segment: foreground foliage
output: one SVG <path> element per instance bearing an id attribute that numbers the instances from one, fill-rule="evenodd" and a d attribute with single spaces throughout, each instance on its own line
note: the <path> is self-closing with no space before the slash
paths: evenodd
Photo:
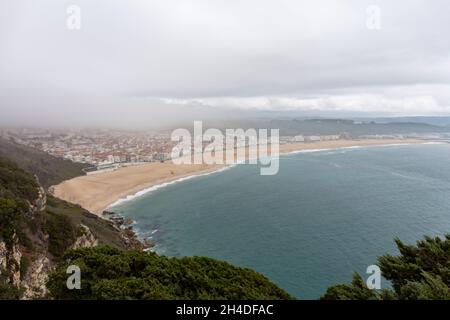
<path id="1" fill-rule="evenodd" d="M 289 295 L 260 274 L 249 269 L 237 268 L 225 262 L 203 257 L 175 258 L 169 258 L 152 253 L 148 253 L 137 251 L 123 251 L 107 247 L 97 247 L 85 249 L 73 250 L 66 253 L 64 262 L 50 275 L 48 286 L 50 297 L 58 299 L 291 299 Z M 68 290 L 66 286 L 67 275 L 66 270 L 69 265 L 78 265 L 81 270 L 81 290 Z"/>
<path id="2" fill-rule="evenodd" d="M 348 285 L 337 285 L 329 288 L 322 299 L 334 299 L 347 300 L 351 299 L 364 300 L 374 299 L 375 300 L 391 299 L 410 300 L 450 300 L 450 234 L 443 239 L 436 237 L 437 238 L 426 237 L 415 245 L 406 245 L 398 239 L 395 240 L 397 246 L 400 253 L 400 256 L 384 255 L 378 259 L 380 268 L 384 277 L 392 282 L 393 290 L 374 291 L 367 288 L 363 279 L 357 274 L 354 275 L 352 283 Z"/>

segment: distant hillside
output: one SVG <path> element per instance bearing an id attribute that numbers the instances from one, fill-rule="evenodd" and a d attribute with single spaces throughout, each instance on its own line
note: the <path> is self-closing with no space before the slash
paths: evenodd
<path id="1" fill-rule="evenodd" d="M 42 186 L 46 188 L 77 176 L 84 175 L 82 168 L 86 167 L 89 165 L 77 163 L 52 156 L 42 151 L 26 146 L 9 141 L 0 138 L 0 159 L 8 160 L 16 164 L 21 168 L 26 171 L 37 175 Z"/>
<path id="2" fill-rule="evenodd" d="M 255 128 L 280 129 L 280 135 L 323 135 L 347 133 L 352 137 L 356 138 L 363 135 L 418 134 L 445 133 L 450 133 L 450 126 L 440 126 L 427 123 L 414 122 L 412 118 L 410 123 L 405 121 L 393 122 L 395 118 L 390 119 L 390 123 L 379 123 L 366 119 L 362 119 L 357 121 L 346 119 L 335 119 L 320 118 L 316 119 L 254 119 L 230 121 L 225 121 L 221 123 L 207 122 L 204 127 L 216 127 L 222 130 L 226 128 Z"/>
<path id="3" fill-rule="evenodd" d="M 356 118 L 353 120 L 366 122 L 373 121 L 377 123 L 419 123 L 428 124 L 436 126 L 450 126 L 450 117 L 446 117 L 442 116 L 441 117 L 423 116 L 411 116 L 409 117 L 390 117 L 368 118 Z"/>

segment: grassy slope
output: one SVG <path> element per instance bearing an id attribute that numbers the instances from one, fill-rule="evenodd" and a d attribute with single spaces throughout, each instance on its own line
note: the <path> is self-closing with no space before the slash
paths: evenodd
<path id="1" fill-rule="evenodd" d="M 15 163 L 19 167 L 26 171 L 37 175 L 43 187 L 47 188 L 63 181 L 77 176 L 84 175 L 82 168 L 86 167 L 86 164 L 75 163 L 69 160 L 66 160 L 52 156 L 42 151 L 29 147 L 12 142 L 4 139 L 0 139 L 0 159 L 5 159 Z"/>
<path id="2" fill-rule="evenodd" d="M 125 249 L 125 246 L 121 237 L 117 230 L 108 221 L 104 220 L 82 208 L 78 206 L 48 195 L 46 213 L 48 215 L 55 215 L 62 216 L 68 219 L 72 225 L 79 226 L 81 223 L 87 226 L 98 240 L 100 245 L 106 245 L 120 249 Z"/>

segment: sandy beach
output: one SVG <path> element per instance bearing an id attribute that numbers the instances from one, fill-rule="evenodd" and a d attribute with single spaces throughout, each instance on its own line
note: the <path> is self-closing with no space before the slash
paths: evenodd
<path id="1" fill-rule="evenodd" d="M 190 164 L 177 165 L 169 161 L 163 163 L 157 162 L 135 166 L 123 167 L 111 172 L 105 172 L 92 175 L 78 177 L 64 182 L 52 188 L 55 196 L 72 203 L 78 204 L 84 208 L 96 214 L 100 214 L 109 206 L 119 200 L 135 194 L 142 190 L 165 183 L 194 175 L 212 172 L 224 167 L 224 165 Z M 386 140 L 379 139 L 377 140 L 347 140 L 325 141 L 308 143 L 286 144 L 280 145 L 280 154 L 290 153 L 296 151 L 318 149 L 331 149 L 344 147 L 388 145 L 395 144 L 414 144 L 425 142 L 421 140 L 396 140 L 392 139 Z"/>

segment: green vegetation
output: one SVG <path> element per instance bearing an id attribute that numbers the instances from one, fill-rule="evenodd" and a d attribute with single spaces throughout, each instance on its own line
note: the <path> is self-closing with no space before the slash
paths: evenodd
<path id="1" fill-rule="evenodd" d="M 9 284 L 8 282 L 9 274 L 4 269 L 0 268 L 0 300 L 15 300 L 20 299 L 20 298 L 22 294 L 23 290 L 22 288 L 18 288 Z"/>
<path id="2" fill-rule="evenodd" d="M 4 242 L 9 250 L 15 240 L 28 247 L 30 245 L 30 241 L 24 231 L 26 229 L 25 216 L 29 209 L 29 202 L 33 202 L 38 196 L 38 185 L 33 176 L 20 169 L 13 164 L 5 161 L 0 161 L 0 241 Z M 0 299 L 18 299 L 22 293 L 21 288 L 10 285 L 9 280 L 10 275 L 8 270 L 0 270 Z M 25 261 L 24 267 L 27 266 Z"/>
<path id="3" fill-rule="evenodd" d="M 387 290 L 377 291 L 368 289 L 363 280 L 358 274 L 354 275 L 352 283 L 348 285 L 337 285 L 329 288 L 322 299 L 336 300 L 385 300 L 389 299 L 410 300 L 450 300 L 450 235 L 446 235 L 445 239 L 426 237 L 415 245 L 406 245 L 398 239 L 394 240 L 400 252 L 400 256 L 384 255 L 378 259 L 380 268 L 384 277 L 392 282 L 393 290 Z"/>
<path id="4" fill-rule="evenodd" d="M 33 176 L 9 162 L 5 161 L 0 161 L 0 198 L 21 198 L 30 201 L 30 202 L 34 200 L 38 197 L 38 185 Z"/>
<path id="5" fill-rule="evenodd" d="M 52 156 L 42 151 L 26 146 L 9 141 L 0 138 L 0 159 L 4 159 L 14 163 L 23 170 L 37 175 L 42 186 L 46 188 L 60 183 L 65 180 L 85 174 L 81 170 L 89 165 L 77 163 Z"/>
<path id="6" fill-rule="evenodd" d="M 47 285 L 50 291 L 50 297 L 58 299 L 291 299 L 292 297 L 272 283 L 265 277 L 252 270 L 235 267 L 225 262 L 203 257 L 175 258 L 169 258 L 152 253 L 148 253 L 137 251 L 122 251 L 107 247 L 96 247 L 69 251 L 65 254 L 63 263 L 51 274 Z M 66 286 L 67 275 L 66 270 L 69 265 L 79 265 L 82 276 L 81 290 L 68 290 Z"/>
<path id="7" fill-rule="evenodd" d="M 56 214 L 50 212 L 46 212 L 45 218 L 44 231 L 49 235 L 49 239 L 48 250 L 53 256 L 57 258 L 61 257 L 68 248 L 75 242 L 77 235 L 77 231 L 75 227 L 71 222 L 70 219 L 65 216 Z"/>
<path id="8" fill-rule="evenodd" d="M 54 262 L 60 261 L 65 251 L 72 247 L 77 237 L 81 235 L 81 224 L 87 226 L 99 243 L 122 249 L 127 247 L 119 231 L 110 223 L 77 206 L 47 195 L 47 204 L 45 210 L 38 212 L 30 212 L 30 206 L 38 197 L 38 191 L 39 185 L 34 176 L 24 171 L 8 161 L 0 161 L 0 242 L 4 242 L 6 246 L 6 254 L 10 254 L 14 246 L 18 246 L 23 254 L 20 262 L 13 262 L 19 267 L 21 279 L 24 279 L 33 260 L 37 254 L 45 255 Z M 6 269 L 1 271 L 0 278 L 0 299 L 18 299 L 23 292 L 22 288 L 11 285 L 11 275 L 12 265 L 7 265 Z"/>
<path id="9" fill-rule="evenodd" d="M 72 204 L 60 199 L 54 197 L 50 195 L 47 195 L 47 206 L 45 212 L 46 216 L 58 216 L 65 220 L 66 222 L 74 227 L 82 224 L 88 227 L 101 245 L 105 245 L 119 249 L 126 249 L 124 241 L 117 230 L 113 226 L 111 223 L 93 214 L 77 205 Z M 77 226 L 76 230 L 76 234 L 79 235 L 79 229 Z M 73 234 L 73 231 L 69 232 Z"/>
<path id="10" fill-rule="evenodd" d="M 11 199 L 0 198 L 0 240 L 2 240 L 9 244 L 12 240 L 14 235 L 17 228 L 21 223 L 22 219 L 22 211 L 15 200 Z"/>
<path id="11" fill-rule="evenodd" d="M 27 238 L 23 231 L 24 218 L 29 208 L 29 202 L 33 202 L 38 196 L 38 185 L 33 176 L 20 169 L 11 163 L 0 161 L 0 239 L 9 244 L 13 239 L 15 233 L 21 241 L 27 242 Z"/>
<path id="12" fill-rule="evenodd" d="M 119 232 L 115 229 L 111 223 L 92 214 L 78 206 L 66 202 L 47 194 L 47 205 L 45 210 L 38 215 L 27 221 L 29 233 L 34 234 L 42 232 L 48 236 L 48 251 L 52 256 L 55 261 L 59 261 L 67 249 L 71 248 L 78 237 L 82 235 L 80 225 L 87 226 L 99 243 L 120 249 L 126 249 L 127 247 Z"/>

